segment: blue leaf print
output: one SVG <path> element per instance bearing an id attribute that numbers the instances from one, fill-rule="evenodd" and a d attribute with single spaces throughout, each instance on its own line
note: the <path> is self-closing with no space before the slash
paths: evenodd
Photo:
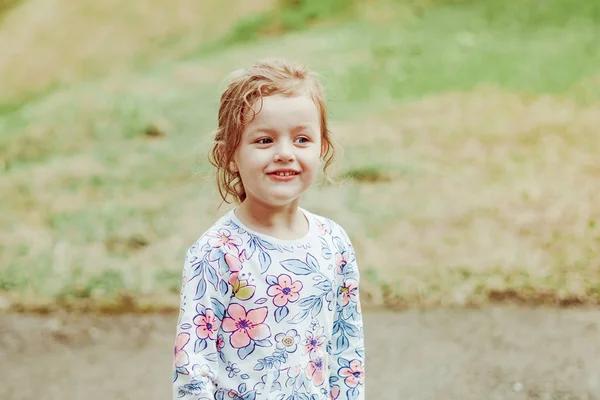
<path id="1" fill-rule="evenodd" d="M 310 308 L 308 308 L 303 310 L 293 317 L 293 319 L 289 321 L 289 323 L 296 324 L 297 324 L 303 321 L 309 316 L 310 312 Z"/>
<path id="2" fill-rule="evenodd" d="M 255 301 L 255 304 L 259 304 L 257 305 L 264 304 L 266 301 L 267 303 L 267 298 L 263 298 L 265 297 L 261 298 L 260 298 Z"/>
<path id="3" fill-rule="evenodd" d="M 365 357 L 364 346 L 361 346 L 357 348 L 355 352 L 359 357 L 363 358 Z"/>
<path id="4" fill-rule="evenodd" d="M 219 268 L 222 275 L 224 275 L 228 273 L 230 269 L 225 260 L 224 254 L 218 258 L 218 260 Z"/>
<path id="5" fill-rule="evenodd" d="M 261 246 L 262 247 L 267 250 L 273 251 L 277 250 L 277 247 L 271 243 L 260 238 L 257 238 L 258 241 Z"/>
<path id="6" fill-rule="evenodd" d="M 261 250 L 259 256 L 259 260 L 261 267 L 261 274 L 265 274 L 268 269 L 271 263 L 271 257 L 265 252 Z"/>
<path id="7" fill-rule="evenodd" d="M 338 338 L 336 342 L 336 350 L 335 355 L 339 355 L 340 354 L 349 348 L 349 340 L 343 333 L 338 336 Z"/>
<path id="8" fill-rule="evenodd" d="M 178 376 L 178 374 L 187 374 L 188 372 L 186 368 L 182 366 L 177 366 L 179 367 L 176 367 L 174 376 L 174 380 L 176 380 Z"/>
<path id="9" fill-rule="evenodd" d="M 339 377 L 335 376 L 331 376 L 329 380 L 330 380 L 331 383 L 336 383 L 339 379 Z"/>
<path id="10" fill-rule="evenodd" d="M 207 343 L 205 339 L 199 339 L 195 341 L 194 352 L 197 353 L 198 353 L 202 351 L 207 348 Z"/>
<path id="11" fill-rule="evenodd" d="M 216 270 L 208 263 L 206 264 L 206 268 L 207 276 L 208 280 L 216 290 L 218 289 L 217 284 L 218 286 L 219 279 Z"/>
<path id="12" fill-rule="evenodd" d="M 308 253 L 306 259 L 306 263 L 311 267 L 314 272 L 319 272 L 320 269 L 318 263 L 316 259 L 312 254 Z"/>
<path id="13" fill-rule="evenodd" d="M 296 259 L 288 259 L 290 260 L 285 260 L 280 263 L 286 270 L 295 274 L 300 275 L 307 275 L 314 271 L 305 263 L 300 260 Z"/>
<path id="14" fill-rule="evenodd" d="M 282 306 L 284 307 L 278 307 L 275 313 L 275 318 L 276 322 L 280 322 L 282 320 L 288 315 L 289 311 L 288 307 L 286 306 Z"/>
<path id="15" fill-rule="evenodd" d="M 205 354 L 205 359 L 210 362 L 216 362 L 217 360 L 217 353 L 211 353 L 206 355 Z"/>
<path id="16" fill-rule="evenodd" d="M 245 383 L 241 383 L 238 387 L 238 391 L 239 393 L 243 393 L 246 392 L 247 387 Z"/>
<path id="17" fill-rule="evenodd" d="M 338 363 L 341 369 L 342 368 L 350 368 L 350 360 L 348 360 L 342 357 L 341 357 L 339 358 L 338 359 Z"/>
<path id="18" fill-rule="evenodd" d="M 346 333 L 350 336 L 357 338 L 361 337 L 360 336 L 360 332 L 359 329 L 355 326 L 346 322 L 344 322 L 344 329 Z"/>
<path id="19" fill-rule="evenodd" d="M 218 248 L 212 248 L 208 256 L 208 259 L 212 261 L 217 260 L 223 259 L 224 257 L 224 253 L 222 249 Z"/>
<path id="20" fill-rule="evenodd" d="M 245 380 L 249 379 L 251 377 L 247 374 L 243 374 L 239 376 L 241 377 L 241 378 Z"/>
<path id="21" fill-rule="evenodd" d="M 191 280 L 200 275 L 203 275 L 204 269 L 204 261 L 201 261 L 196 264 L 192 266 L 193 268 L 192 276 L 188 279 Z"/>
<path id="22" fill-rule="evenodd" d="M 311 400 L 319 400 L 318 395 L 316 394 L 312 394 L 311 396 Z"/>
<path id="23" fill-rule="evenodd" d="M 277 398 L 276 396 L 275 400 L 283 400 L 285 396 L 286 395 L 282 393 L 282 394 L 277 395 Z"/>
<path id="24" fill-rule="evenodd" d="M 338 319 L 333 323 L 333 325 L 332 336 L 336 334 L 340 331 L 342 322 L 342 320 Z"/>
<path id="25" fill-rule="evenodd" d="M 212 299 L 211 302 L 214 312 L 215 316 L 220 320 L 222 320 L 225 316 L 225 306 L 217 299 Z"/>
<path id="26" fill-rule="evenodd" d="M 194 300 L 198 300 L 202 298 L 205 294 L 206 290 L 206 283 L 204 279 L 200 279 L 196 292 L 196 294 L 194 298 Z"/>
<path id="27" fill-rule="evenodd" d="M 295 379 L 291 377 L 289 377 L 286 381 L 285 386 L 288 387 L 291 385 L 293 385 L 295 381 Z"/>
<path id="28" fill-rule="evenodd" d="M 250 354 L 254 351 L 255 347 L 255 344 L 252 340 L 247 346 L 242 348 L 238 349 L 238 354 L 239 358 L 243 360 Z"/>
<path id="29" fill-rule="evenodd" d="M 221 390 L 219 390 L 215 395 L 215 400 L 224 400 L 224 392 Z"/>
<path id="30" fill-rule="evenodd" d="M 325 280 L 313 285 L 317 288 L 325 292 L 329 292 L 332 290 L 332 286 L 330 281 Z"/>
<path id="31" fill-rule="evenodd" d="M 350 389 L 347 392 L 347 396 L 349 400 L 355 400 L 357 397 L 358 399 L 359 392 L 357 388 L 355 387 Z"/>
<path id="32" fill-rule="evenodd" d="M 266 280 L 266 281 L 269 285 L 273 285 L 278 284 L 278 280 L 276 276 L 272 275 L 267 275 Z"/>
<path id="33" fill-rule="evenodd" d="M 254 367 L 255 372 L 256 371 L 260 371 L 264 369 L 266 365 L 265 366 L 265 361 L 262 359 L 260 359 Z"/>
<path id="34" fill-rule="evenodd" d="M 242 396 L 242 400 L 255 400 L 256 398 L 256 391 L 252 391 Z"/>
<path id="35" fill-rule="evenodd" d="M 256 242 L 254 238 L 253 238 L 248 242 L 248 246 L 247 257 L 250 258 L 251 258 L 255 252 L 257 247 L 256 244 Z"/>
<path id="36" fill-rule="evenodd" d="M 316 296 L 312 295 L 308 297 L 303 299 L 298 302 L 298 306 L 302 308 L 311 308 L 318 298 Z"/>
<path id="37" fill-rule="evenodd" d="M 226 281 L 222 280 L 219 283 L 219 289 L 222 295 L 226 295 L 226 294 L 228 290 L 228 286 Z"/>
<path id="38" fill-rule="evenodd" d="M 181 325 L 181 328 L 185 330 L 189 329 L 193 326 L 192 325 L 188 323 L 185 323 Z"/>
<path id="39" fill-rule="evenodd" d="M 330 259 L 332 256 L 332 254 L 326 241 L 323 237 L 320 237 L 320 240 L 322 247 L 321 255 L 326 259 Z"/>
<path id="40" fill-rule="evenodd" d="M 202 314 L 205 315 L 206 313 L 206 309 L 205 305 L 201 303 L 197 303 L 196 306 L 196 311 L 198 314 Z"/>
<path id="41" fill-rule="evenodd" d="M 343 253 L 346 250 L 344 245 L 341 239 L 337 237 L 333 237 L 333 242 L 337 249 L 339 253 Z"/>
<path id="42" fill-rule="evenodd" d="M 318 297 L 312 309 L 312 314 L 313 318 L 317 317 L 317 316 L 321 311 L 323 304 L 323 299 Z"/>
<path id="43" fill-rule="evenodd" d="M 211 250 L 211 246 L 207 243 L 206 243 L 202 246 L 201 251 L 204 253 L 206 253 L 210 251 Z"/>
<path id="44" fill-rule="evenodd" d="M 270 339 L 264 339 L 262 340 L 257 340 L 254 342 L 256 346 L 263 347 L 267 347 L 272 346 L 272 343 Z"/>

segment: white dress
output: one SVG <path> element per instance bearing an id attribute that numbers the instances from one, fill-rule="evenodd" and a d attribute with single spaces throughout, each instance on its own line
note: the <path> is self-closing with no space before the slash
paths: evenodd
<path id="1" fill-rule="evenodd" d="M 255 232 L 243 225 L 232 210 L 222 217 L 189 248 L 185 260 L 181 293 L 181 306 L 174 349 L 173 399 L 297 400 L 364 399 L 364 341 L 359 292 L 359 274 L 352 245 L 344 230 L 332 221 L 302 209 L 309 222 L 309 232 L 304 238 L 297 240 L 281 240 Z"/>

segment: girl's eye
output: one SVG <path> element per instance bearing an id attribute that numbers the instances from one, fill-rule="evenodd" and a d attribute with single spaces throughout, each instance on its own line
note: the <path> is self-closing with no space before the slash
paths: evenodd
<path id="1" fill-rule="evenodd" d="M 256 143 L 259 144 L 268 144 L 272 142 L 273 141 L 269 138 L 264 138 L 257 140 Z"/>
<path id="2" fill-rule="evenodd" d="M 302 144 L 310 142 L 308 141 L 310 140 L 306 137 L 299 137 L 297 140 Z"/>

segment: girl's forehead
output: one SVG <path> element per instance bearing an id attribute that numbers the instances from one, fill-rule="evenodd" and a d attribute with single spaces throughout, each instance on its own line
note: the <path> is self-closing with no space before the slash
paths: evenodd
<path id="1" fill-rule="evenodd" d="M 277 125 L 282 124 L 287 125 L 291 123 L 297 125 L 318 123 L 320 119 L 319 111 L 315 103 L 312 98 L 306 95 L 291 96 L 273 95 L 260 99 L 253 104 L 253 110 L 256 114 L 253 119 L 249 121 L 249 125 L 262 124 L 273 124 Z M 253 113 L 249 112 L 251 118 Z"/>

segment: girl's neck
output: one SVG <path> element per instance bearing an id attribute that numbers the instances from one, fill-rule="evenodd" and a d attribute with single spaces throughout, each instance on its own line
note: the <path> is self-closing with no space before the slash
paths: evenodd
<path id="1" fill-rule="evenodd" d="M 303 212 L 299 209 L 297 201 L 284 206 L 273 206 L 255 201 L 252 199 L 247 199 L 236 208 L 235 213 L 238 219 L 249 228 L 255 231 L 278 239 L 287 240 L 294 240 L 305 236 L 308 230 L 308 222 Z"/>

